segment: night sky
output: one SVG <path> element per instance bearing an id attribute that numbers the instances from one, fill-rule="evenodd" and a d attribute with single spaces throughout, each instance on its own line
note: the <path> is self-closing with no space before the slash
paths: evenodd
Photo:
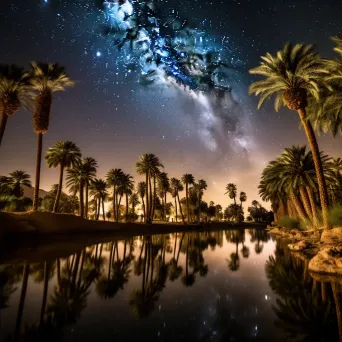
<path id="1" fill-rule="evenodd" d="M 256 98 L 248 98 L 248 85 L 253 81 L 247 70 L 259 64 L 260 56 L 268 52 L 274 53 L 288 41 L 318 44 L 320 54 L 331 58 L 333 44 L 328 37 L 342 34 L 342 2 L 337 0 L 316 1 L 312 0 L 243 0 L 207 1 L 203 0 L 159 1 L 166 12 L 175 9 L 180 17 L 188 19 L 190 26 L 198 32 L 198 36 L 205 49 L 218 51 L 234 68 L 227 75 L 227 86 L 232 88 L 231 96 L 222 106 L 218 106 L 205 95 L 195 96 L 188 91 L 165 84 L 155 84 L 147 88 L 139 83 L 139 65 L 132 65 L 128 48 L 118 51 L 110 37 L 103 34 L 102 26 L 108 22 L 108 14 L 100 10 L 92 0 L 3 0 L 0 9 L 0 63 L 14 63 L 27 67 L 32 60 L 47 61 L 58 61 L 76 83 L 75 87 L 54 95 L 50 128 L 44 138 L 44 150 L 59 140 L 73 140 L 81 149 L 84 156 L 94 157 L 99 163 L 98 177 L 104 177 L 109 168 L 120 168 L 136 177 L 135 163 L 142 153 L 154 153 L 161 159 L 170 177 L 179 177 L 185 173 L 192 173 L 196 179 L 204 178 L 209 184 L 204 199 L 227 206 L 228 200 L 224 195 L 224 186 L 230 182 L 237 183 L 239 191 L 247 191 L 248 201 L 259 199 L 257 188 L 261 172 L 266 163 L 277 156 L 283 147 L 306 143 L 305 133 L 299 129 L 298 114 L 284 109 L 277 114 L 268 103 L 262 111 L 256 111 Z M 16 169 L 22 169 L 34 176 L 36 144 L 36 136 L 33 131 L 31 114 L 21 110 L 9 120 L 0 152 L 0 174 L 6 174 Z M 320 149 L 333 156 L 341 156 L 341 137 L 321 136 L 319 140 Z M 43 161 L 41 188 L 48 190 L 58 179 L 58 169 L 49 170 Z"/>

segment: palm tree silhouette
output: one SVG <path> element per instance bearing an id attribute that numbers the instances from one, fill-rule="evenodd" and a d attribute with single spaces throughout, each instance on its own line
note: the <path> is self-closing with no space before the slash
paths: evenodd
<path id="1" fill-rule="evenodd" d="M 56 63 L 51 63 L 31 62 L 31 68 L 30 83 L 32 88 L 38 92 L 35 102 L 35 107 L 33 115 L 33 124 L 34 130 L 38 137 L 35 185 L 33 199 L 33 210 L 37 212 L 38 206 L 38 200 L 40 180 L 41 158 L 42 151 L 43 135 L 47 132 L 49 125 L 52 101 L 52 93 L 58 91 L 62 91 L 74 85 L 74 83 L 65 72 L 64 67 L 60 66 Z"/>
<path id="2" fill-rule="evenodd" d="M 190 220 L 190 215 L 189 198 L 189 185 L 190 185 L 194 184 L 195 180 L 193 175 L 191 174 L 184 174 L 181 179 L 182 182 L 185 186 L 186 196 L 187 214 L 187 221 L 189 224 Z"/>
<path id="3" fill-rule="evenodd" d="M 312 45 L 298 44 L 294 45 L 287 43 L 283 49 L 279 51 L 275 57 L 268 53 L 263 59 L 259 67 L 250 70 L 250 73 L 265 76 L 265 79 L 255 82 L 250 86 L 249 93 L 261 96 L 258 106 L 259 109 L 264 101 L 275 95 L 275 110 L 278 111 L 281 106 L 287 106 L 289 110 L 297 111 L 308 140 L 311 149 L 315 167 L 321 203 L 324 227 L 328 229 L 328 194 L 317 140 L 311 124 L 307 117 L 306 108 L 308 104 L 308 96 L 316 100 L 320 98 L 320 90 L 327 87 L 325 79 L 327 71 L 325 63 L 318 55 Z"/>
<path id="4" fill-rule="evenodd" d="M 32 187 L 31 186 L 30 175 L 28 175 L 25 171 L 19 170 L 17 170 L 10 173 L 8 179 L 8 183 L 12 188 L 12 192 L 15 197 L 21 197 L 23 194 L 23 190 L 22 186 Z"/>
<path id="5" fill-rule="evenodd" d="M 0 147 L 4 134 L 8 118 L 17 112 L 22 105 L 26 109 L 31 110 L 33 97 L 33 93 L 30 89 L 29 75 L 20 67 L 13 64 L 9 65 L 0 64 L 0 113 L 1 117 L 0 128 Z"/>
<path id="6" fill-rule="evenodd" d="M 56 194 L 55 202 L 53 208 L 53 212 L 58 212 L 59 208 L 59 202 L 62 190 L 64 172 L 65 168 L 69 168 L 73 166 L 80 161 L 81 157 L 81 151 L 73 142 L 69 141 L 59 141 L 47 150 L 46 157 L 45 157 L 50 168 L 60 166 L 60 173 L 57 193 Z"/>

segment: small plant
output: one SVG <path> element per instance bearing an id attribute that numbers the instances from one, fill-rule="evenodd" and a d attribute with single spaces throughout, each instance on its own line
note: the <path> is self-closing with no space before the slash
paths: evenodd
<path id="1" fill-rule="evenodd" d="M 291 217 L 287 216 L 284 216 L 279 219 L 278 224 L 281 227 L 283 227 L 291 229 L 300 229 L 302 228 L 300 219 L 298 218 Z"/>
<path id="2" fill-rule="evenodd" d="M 342 205 L 335 205 L 334 207 L 329 210 L 328 217 L 329 225 L 330 225 L 334 227 L 342 227 Z"/>

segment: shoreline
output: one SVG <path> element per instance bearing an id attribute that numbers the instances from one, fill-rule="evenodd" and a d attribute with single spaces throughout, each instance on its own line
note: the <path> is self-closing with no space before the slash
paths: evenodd
<path id="1" fill-rule="evenodd" d="M 297 229 L 291 229 L 275 227 L 270 228 L 268 227 L 267 229 L 270 235 L 278 236 L 282 239 L 287 240 L 289 249 L 292 255 L 302 260 L 308 261 L 308 270 L 312 276 L 312 277 L 322 279 L 323 282 L 329 282 L 328 280 L 335 279 L 335 282 L 342 283 L 342 227 L 334 228 L 327 230 L 322 229 L 314 230 L 301 231 Z"/>

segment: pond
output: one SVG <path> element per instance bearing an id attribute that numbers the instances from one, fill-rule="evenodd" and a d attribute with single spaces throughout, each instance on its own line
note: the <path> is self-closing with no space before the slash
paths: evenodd
<path id="1" fill-rule="evenodd" d="M 291 256 L 284 243 L 271 237 L 263 229 L 235 229 L 237 230 L 179 233 L 137 237 L 92 245 L 75 251 L 70 255 L 33 263 L 23 260 L 1 265 L 0 282 L 0 333 L 1 341 L 213 341 L 339 341 L 333 286 L 314 281 L 307 271 L 307 264 Z"/>

